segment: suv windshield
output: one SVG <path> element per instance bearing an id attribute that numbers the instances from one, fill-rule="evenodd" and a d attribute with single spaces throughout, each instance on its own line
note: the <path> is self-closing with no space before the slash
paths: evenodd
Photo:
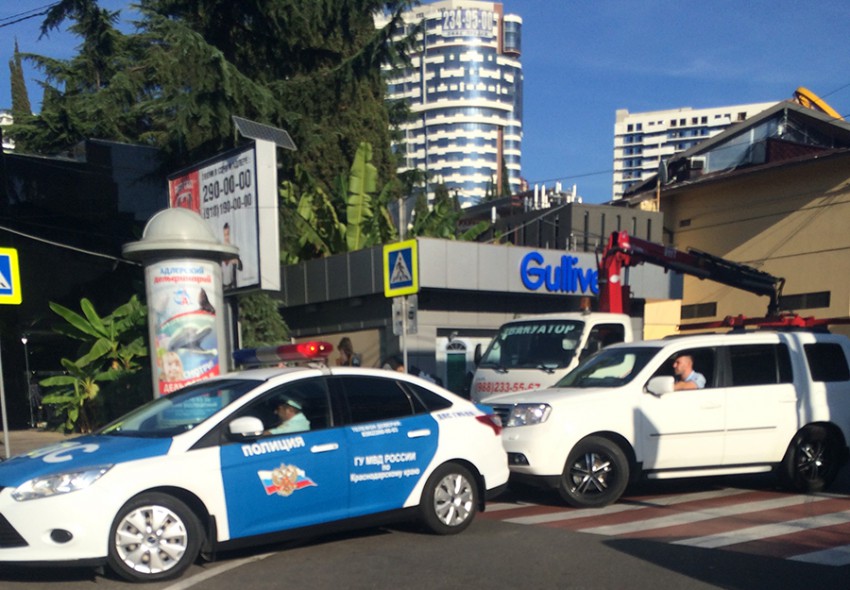
<path id="1" fill-rule="evenodd" d="M 480 367 L 504 369 L 525 368 L 559 368 L 568 366 L 576 353 L 581 338 L 584 322 L 571 320 L 532 320 L 525 322 L 515 322 L 503 326 L 484 354 L 479 364 Z"/>
<path id="2" fill-rule="evenodd" d="M 260 381 L 239 379 L 205 381 L 196 383 L 171 394 L 157 399 L 134 410 L 104 427 L 99 433 L 120 436 L 133 436 L 159 438 L 170 437 L 192 428 L 259 385 Z"/>
<path id="3" fill-rule="evenodd" d="M 657 348 L 640 347 L 642 348 L 624 348 L 606 349 L 591 357 L 568 374 L 555 385 L 555 387 L 588 388 L 605 387 L 618 387 L 631 382 L 634 378 L 658 352 Z"/>

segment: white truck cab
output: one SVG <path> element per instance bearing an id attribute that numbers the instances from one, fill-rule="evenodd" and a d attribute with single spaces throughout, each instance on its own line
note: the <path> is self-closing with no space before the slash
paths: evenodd
<path id="1" fill-rule="evenodd" d="M 526 391 L 553 386 L 583 359 L 610 344 L 635 341 L 635 332 L 640 333 L 632 324 L 641 320 L 619 313 L 585 312 L 562 313 L 535 315 L 512 320 L 502 326 L 478 361 L 470 389 L 471 400 L 478 402 L 494 394 Z"/>

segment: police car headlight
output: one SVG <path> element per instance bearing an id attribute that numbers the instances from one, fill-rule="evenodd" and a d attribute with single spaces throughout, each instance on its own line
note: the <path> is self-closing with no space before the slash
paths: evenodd
<path id="1" fill-rule="evenodd" d="M 72 471 L 33 478 L 17 487 L 12 493 L 12 498 L 18 501 L 24 501 L 48 497 L 72 492 L 84 489 L 90 486 L 109 470 L 112 465 L 94 467 L 84 470 Z"/>
<path id="2" fill-rule="evenodd" d="M 507 426 L 512 427 L 539 424 L 545 422 L 548 418 L 551 412 L 551 406 L 547 404 L 542 403 L 540 404 L 518 404 L 513 407 L 508 417 Z"/>

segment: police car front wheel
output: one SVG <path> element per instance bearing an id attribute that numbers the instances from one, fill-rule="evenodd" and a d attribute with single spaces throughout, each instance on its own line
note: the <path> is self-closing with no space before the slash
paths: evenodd
<path id="1" fill-rule="evenodd" d="M 197 517 L 183 502 L 171 496 L 160 493 L 146 493 L 138 496 L 125 504 L 115 517 L 110 534 L 108 562 L 111 569 L 121 577 L 134 582 L 164 580 L 174 578 L 182 574 L 197 558 L 201 544 L 203 533 Z"/>
<path id="2" fill-rule="evenodd" d="M 468 469 L 461 465 L 453 463 L 448 463 L 440 467 L 433 472 L 426 483 L 420 507 L 421 511 L 422 521 L 428 530 L 437 534 L 455 534 L 461 532 L 470 525 L 478 509 L 478 490 L 473 476 Z"/>

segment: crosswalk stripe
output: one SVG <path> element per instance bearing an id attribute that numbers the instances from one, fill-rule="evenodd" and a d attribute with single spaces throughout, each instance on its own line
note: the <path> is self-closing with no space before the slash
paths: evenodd
<path id="1" fill-rule="evenodd" d="M 495 502 L 489 502 L 486 504 L 486 508 L 485 512 L 497 512 L 509 510 L 515 510 L 519 508 L 534 506 L 534 504 L 525 503 Z"/>
<path id="2" fill-rule="evenodd" d="M 841 566 L 850 564 L 850 545 L 845 545 L 789 557 L 790 560 L 809 563 L 822 565 Z"/>
<path id="3" fill-rule="evenodd" d="M 720 497 L 726 497 L 745 492 L 748 490 L 726 489 L 721 489 L 698 493 L 659 497 L 651 500 L 625 501 L 602 508 L 569 509 L 551 513 L 504 519 L 504 521 L 516 524 L 540 524 L 565 521 L 590 517 L 607 515 L 650 508 L 661 508 L 678 504 Z"/>
<path id="4" fill-rule="evenodd" d="M 674 544 L 706 548 L 716 548 L 798 532 L 809 529 L 850 523 L 850 510 L 841 512 L 792 520 L 784 522 L 757 526 L 738 530 L 731 532 L 675 541 Z"/>
<path id="5" fill-rule="evenodd" d="M 825 497 L 791 496 L 755 502 L 748 502 L 721 507 L 682 512 L 673 515 L 614 525 L 610 525 L 581 529 L 579 532 L 611 536 L 646 531 L 702 521 L 764 510 L 768 510 L 812 502 L 818 502 L 826 499 Z"/>

